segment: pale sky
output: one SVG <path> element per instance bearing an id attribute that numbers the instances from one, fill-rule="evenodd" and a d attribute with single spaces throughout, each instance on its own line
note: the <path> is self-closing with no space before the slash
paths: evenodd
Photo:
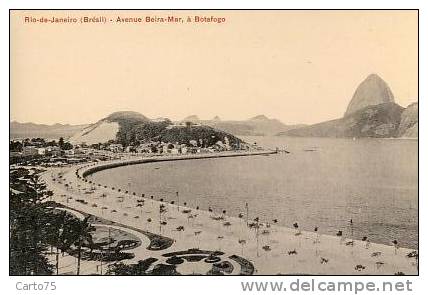
<path id="1" fill-rule="evenodd" d="M 370 73 L 378 73 L 389 85 L 399 105 L 406 106 L 418 99 L 417 11 L 155 11 L 66 12 L 62 11 L 14 11 L 11 16 L 11 120 L 49 124 L 58 123 L 93 123 L 113 112 L 123 110 L 137 111 L 151 118 L 166 117 L 176 120 L 194 114 L 203 119 L 210 119 L 217 115 L 222 119 L 245 119 L 259 114 L 278 119 L 285 123 L 315 123 L 339 117 L 343 115 L 355 89 Z M 159 23 L 119 24 L 114 22 L 117 16 L 127 17 L 148 15 L 192 17 L 196 15 L 226 17 L 226 22 L 221 24 L 171 23 Z M 108 24 L 62 24 L 24 23 L 24 16 L 41 17 L 56 17 L 106 16 Z"/>

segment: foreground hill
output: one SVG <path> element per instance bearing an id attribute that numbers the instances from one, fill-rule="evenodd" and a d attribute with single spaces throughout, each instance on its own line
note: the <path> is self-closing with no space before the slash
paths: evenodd
<path id="1" fill-rule="evenodd" d="M 87 124 L 83 125 L 79 125 L 59 124 L 50 125 L 30 123 L 23 123 L 12 121 L 10 124 L 10 135 L 11 139 L 26 138 L 36 138 L 38 137 L 52 139 L 57 139 L 61 137 L 68 138 L 77 132 L 87 127 Z"/>
<path id="2" fill-rule="evenodd" d="M 223 131 L 229 133 L 233 134 L 237 136 L 263 136 L 276 135 L 277 133 L 305 126 L 306 125 L 287 125 L 276 119 L 271 119 L 263 115 L 259 115 L 255 117 L 245 120 L 228 120 L 222 121 L 217 115 L 211 120 L 200 120 L 197 116 L 193 115 L 187 117 L 183 120 L 184 122 L 189 121 L 194 123 L 198 123 L 206 125 Z"/>
<path id="3" fill-rule="evenodd" d="M 200 125 L 196 126 L 179 126 L 172 123 L 169 119 L 157 120 L 153 121 L 138 113 L 132 112 L 116 112 L 75 134 L 70 140 L 73 143 L 83 143 L 90 144 L 103 143 L 111 141 L 118 142 L 125 146 L 130 145 L 153 141 L 158 141 L 176 143 L 189 143 L 190 140 L 202 140 L 203 144 L 211 145 L 219 141 L 223 141 L 227 137 L 231 145 L 239 145 L 242 141 L 236 137 L 228 133 L 209 126 Z"/>

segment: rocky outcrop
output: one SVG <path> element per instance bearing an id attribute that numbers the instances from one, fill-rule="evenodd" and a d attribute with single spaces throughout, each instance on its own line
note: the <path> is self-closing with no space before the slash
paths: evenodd
<path id="1" fill-rule="evenodd" d="M 384 103 L 394 102 L 394 96 L 391 90 L 386 82 L 376 74 L 371 74 L 358 86 L 349 104 L 345 113 L 345 117 L 355 112 L 368 106 L 376 105 Z"/>
<path id="2" fill-rule="evenodd" d="M 398 136 L 400 137 L 417 138 L 418 136 L 418 103 L 414 103 L 410 105 L 402 112 L 400 123 L 398 130 Z"/>
<path id="3" fill-rule="evenodd" d="M 402 107 L 394 103 L 386 103 L 373 106 L 368 106 L 353 113 L 343 118 L 338 119 L 316 124 L 306 127 L 288 131 L 283 135 L 305 137 L 348 137 L 352 138 L 371 137 L 384 138 L 397 137 L 400 123 L 401 115 L 403 111 Z"/>
<path id="4" fill-rule="evenodd" d="M 324 122 L 280 133 L 279 135 L 297 136 L 306 137 L 350 137 L 354 138 L 365 137 L 389 138 L 398 137 L 418 137 L 418 103 L 410 105 L 406 110 L 394 102 L 394 97 L 387 83 L 381 79 L 378 75 L 372 74 L 365 79 L 357 88 L 348 106 L 344 117 L 339 119 Z"/>

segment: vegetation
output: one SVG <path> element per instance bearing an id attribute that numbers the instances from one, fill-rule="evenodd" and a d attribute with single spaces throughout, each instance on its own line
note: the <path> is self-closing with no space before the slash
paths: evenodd
<path id="1" fill-rule="evenodd" d="M 107 273 L 109 275 L 148 275 L 147 271 L 152 264 L 158 260 L 155 258 L 147 258 L 149 259 L 141 260 L 135 264 L 130 264 L 130 265 L 122 263 L 121 262 L 110 265 L 108 270 Z"/>
<path id="2" fill-rule="evenodd" d="M 10 275 L 33 275 L 31 274 L 45 275 L 53 273 L 53 265 L 51 265 L 43 254 L 47 251 L 49 238 L 48 234 L 51 230 L 53 224 L 47 213 L 48 209 L 44 200 L 49 197 L 46 187 L 41 183 L 36 175 L 32 175 L 21 170 L 17 173 L 11 173 L 10 206 L 10 271 Z"/>
<path id="3" fill-rule="evenodd" d="M 228 133 L 216 129 L 212 127 L 188 124 L 182 127 L 166 128 L 173 124 L 169 119 L 159 122 L 148 121 L 144 116 L 129 116 L 124 115 L 120 116 L 113 116 L 113 120 L 110 116 L 106 119 L 109 121 L 114 121 L 119 123 L 119 130 L 117 134 L 117 142 L 125 146 L 136 146 L 142 142 L 148 142 L 152 141 L 159 142 L 167 142 L 183 144 L 188 144 L 192 140 L 196 140 L 199 147 L 208 147 L 215 144 L 219 141 L 223 142 L 225 137 L 228 137 L 231 147 L 238 147 L 242 141 L 236 137 Z"/>
<path id="4" fill-rule="evenodd" d="M 92 253 L 93 246 L 91 234 L 93 230 L 87 219 L 81 221 L 74 216 L 62 210 L 55 209 L 57 204 L 47 200 L 52 196 L 52 192 L 47 190 L 45 184 L 41 182 L 38 175 L 40 171 L 35 169 L 29 170 L 21 168 L 10 171 L 10 177 L 10 265 L 10 275 L 46 275 L 53 274 L 54 270 L 58 271 L 59 251 L 73 253 L 78 257 L 77 275 L 80 271 L 80 262 L 82 246 L 90 248 Z M 46 256 L 50 248 L 56 247 L 56 265 L 51 265 Z"/>
<path id="5" fill-rule="evenodd" d="M 133 120 L 122 120 L 119 124 L 119 131 L 117 137 L 118 142 L 124 146 L 133 145 L 137 145 L 140 141 L 147 142 L 152 140 L 156 138 L 167 126 L 172 123 L 167 121 L 160 122 L 142 121 L 136 122 Z"/>
<path id="6" fill-rule="evenodd" d="M 198 145 L 202 147 L 208 147 L 213 145 L 219 141 L 223 142 L 225 137 L 228 137 L 231 147 L 238 147 L 242 141 L 236 137 L 232 135 L 222 131 L 206 126 L 190 126 L 192 127 L 166 129 L 161 132 L 157 138 L 157 140 L 165 142 L 177 142 L 180 144 L 188 144 L 192 140 L 198 139 L 202 139 L 202 142 L 198 141 Z"/>

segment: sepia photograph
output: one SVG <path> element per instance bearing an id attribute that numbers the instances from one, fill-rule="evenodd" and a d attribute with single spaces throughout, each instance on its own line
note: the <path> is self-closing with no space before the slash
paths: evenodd
<path id="1" fill-rule="evenodd" d="M 292 276 L 419 276 L 419 10 L 31 10 L 11 9 L 9 13 L 10 62 L 9 173 L 9 276 L 265 276 L 269 275 Z"/>

